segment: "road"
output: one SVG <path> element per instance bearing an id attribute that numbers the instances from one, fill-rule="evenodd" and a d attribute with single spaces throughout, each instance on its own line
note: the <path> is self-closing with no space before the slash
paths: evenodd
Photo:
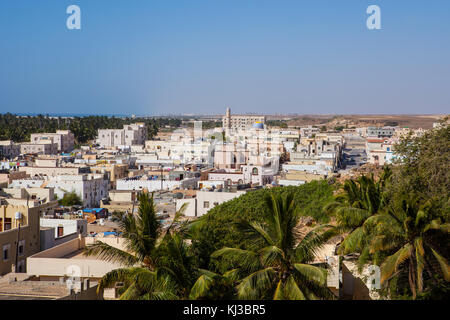
<path id="1" fill-rule="evenodd" d="M 347 148 L 343 150 L 343 162 L 345 170 L 349 170 L 357 168 L 366 163 L 367 157 L 365 150 L 366 149 L 356 148 Z"/>

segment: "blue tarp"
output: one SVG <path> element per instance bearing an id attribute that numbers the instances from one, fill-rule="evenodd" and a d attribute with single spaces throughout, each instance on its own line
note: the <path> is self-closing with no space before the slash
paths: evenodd
<path id="1" fill-rule="evenodd" d="M 102 208 L 86 208 L 82 210 L 84 211 L 83 212 L 89 213 L 96 212 L 94 213 L 99 213 L 103 211 L 106 211 L 106 209 Z"/>

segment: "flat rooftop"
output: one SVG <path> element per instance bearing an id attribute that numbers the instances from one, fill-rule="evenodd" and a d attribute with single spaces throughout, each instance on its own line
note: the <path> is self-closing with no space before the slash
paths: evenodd
<path id="1" fill-rule="evenodd" d="M 16 282 L 0 283 L 0 300 L 52 300 L 64 297 L 68 295 L 68 290 L 66 284 L 62 284 L 58 282 L 48 281 L 18 281 Z"/>
<path id="2" fill-rule="evenodd" d="M 94 260 L 98 259 L 94 256 L 86 256 L 82 253 L 84 253 L 84 249 L 79 249 L 81 250 L 74 251 L 66 255 L 61 257 L 61 259 L 68 259 L 85 260 Z"/>

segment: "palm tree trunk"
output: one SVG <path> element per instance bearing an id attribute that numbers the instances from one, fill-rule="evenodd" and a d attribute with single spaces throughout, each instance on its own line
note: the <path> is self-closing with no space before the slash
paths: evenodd
<path id="1" fill-rule="evenodd" d="M 409 283 L 413 296 L 414 301 L 416 298 L 416 288 L 414 268 L 414 264 L 412 254 L 409 259 L 410 263 L 409 264 Z"/>

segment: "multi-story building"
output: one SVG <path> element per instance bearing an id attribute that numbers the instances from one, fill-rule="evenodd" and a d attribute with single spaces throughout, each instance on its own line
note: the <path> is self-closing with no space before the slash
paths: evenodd
<path id="1" fill-rule="evenodd" d="M 222 124 L 224 129 L 240 130 L 244 130 L 250 128 L 255 124 L 259 124 L 264 125 L 266 121 L 266 116 L 250 115 L 231 115 L 231 109 L 227 108 L 225 116 L 222 117 Z"/>
<path id="2" fill-rule="evenodd" d="M 124 125 L 123 129 L 99 129 L 98 134 L 97 143 L 103 148 L 119 147 L 124 146 L 140 145 L 144 145 L 147 137 L 147 126 L 143 123 L 134 123 L 136 124 Z"/>
<path id="3" fill-rule="evenodd" d="M 21 152 L 21 148 L 20 144 L 16 144 L 12 141 L 11 140 L 7 140 L 5 141 L 0 141 L 0 157 L 5 157 L 9 159 L 12 159 L 18 156 Z"/>
<path id="4" fill-rule="evenodd" d="M 159 177 L 155 177 L 152 179 L 151 177 L 146 179 L 130 178 L 117 180 L 117 190 L 146 190 L 150 192 L 161 190 L 170 190 L 181 189 L 196 188 L 200 178 L 171 179 L 165 179 L 161 180 Z"/>
<path id="5" fill-rule="evenodd" d="M 81 174 L 79 175 L 68 175 L 50 176 L 38 178 L 20 180 L 16 180 L 9 186 L 15 188 L 25 188 L 36 187 L 34 188 L 45 187 L 54 188 L 55 193 L 59 199 L 63 198 L 65 193 L 70 192 L 75 192 L 80 198 L 84 207 L 98 207 L 102 199 L 108 196 L 109 184 L 109 180 L 102 174 Z"/>
<path id="6" fill-rule="evenodd" d="M 20 146 L 21 150 L 21 154 L 33 154 L 48 155 L 52 155 L 57 154 L 58 150 L 58 145 L 50 140 L 44 141 L 40 140 L 40 141 L 35 143 L 31 142 L 21 143 Z"/>
<path id="7" fill-rule="evenodd" d="M 26 272 L 26 259 L 30 256 L 40 251 L 40 215 L 50 209 L 56 206 L 56 201 L 45 202 L 37 200 L 22 199 L 0 198 L 0 248 L 1 252 L 0 261 L 0 276 L 12 272 Z"/>
<path id="8" fill-rule="evenodd" d="M 12 183 L 12 181 L 19 179 L 25 179 L 29 176 L 25 173 L 27 172 L 17 171 L 9 171 L 9 173 L 0 173 L 0 185 L 2 184 L 6 184 L 6 186 L 11 183 Z"/>
<path id="9" fill-rule="evenodd" d="M 111 190 L 116 188 L 116 181 L 120 179 L 122 179 L 128 177 L 128 165 L 126 164 L 112 164 L 104 163 L 102 164 L 98 164 L 94 166 L 89 167 L 91 172 L 92 173 L 96 173 L 103 174 L 107 173 L 109 177 Z"/>
<path id="10" fill-rule="evenodd" d="M 233 199 L 238 197 L 247 192 L 246 190 L 215 189 L 214 191 L 197 191 L 195 198 L 191 197 L 192 198 L 178 199 L 176 201 L 176 210 L 178 210 L 185 204 L 187 205 L 185 211 L 185 215 L 191 217 L 199 217 L 205 214 L 210 210 L 216 206 L 224 202 L 229 201 Z"/>
<path id="11" fill-rule="evenodd" d="M 73 150 L 74 146 L 74 134 L 69 130 L 57 130 L 56 133 L 39 133 L 31 134 L 31 144 L 41 144 L 47 141 L 51 141 L 57 145 L 57 152 L 69 152 Z"/>
<path id="12" fill-rule="evenodd" d="M 367 137 L 376 137 L 381 138 L 386 137 L 388 138 L 393 136 L 395 131 L 395 128 L 389 127 L 385 127 L 381 128 L 377 127 L 368 127 L 367 130 Z"/>
<path id="13" fill-rule="evenodd" d="M 376 165 L 382 166 L 386 164 L 392 163 L 393 159 L 395 158 L 393 149 L 393 145 L 391 141 L 387 139 L 367 138 L 366 141 L 366 152 L 369 163 Z"/>

